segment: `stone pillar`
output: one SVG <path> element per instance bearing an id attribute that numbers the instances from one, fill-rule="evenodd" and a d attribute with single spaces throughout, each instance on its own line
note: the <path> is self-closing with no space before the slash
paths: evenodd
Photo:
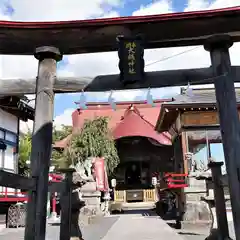
<path id="1" fill-rule="evenodd" d="M 226 212 L 226 206 L 225 202 L 224 191 L 222 181 L 222 175 L 221 168 L 223 164 L 223 162 L 210 162 L 208 165 L 211 170 L 212 174 L 212 178 L 214 187 L 214 198 L 215 202 L 216 214 L 217 226 L 219 234 L 219 239 L 230 239 L 229 236 L 228 224 Z"/>
<path id="2" fill-rule="evenodd" d="M 35 192 L 29 192 L 29 199 L 27 209 L 27 219 L 25 233 L 25 240 L 45 240 L 46 224 L 47 203 L 48 189 L 48 178 L 50 161 L 52 146 L 52 130 L 53 112 L 54 94 L 53 87 L 56 77 L 56 62 L 61 60 L 62 56 L 57 48 L 53 47 L 45 46 L 37 48 L 34 56 L 39 61 L 37 82 L 36 85 L 36 98 L 35 117 L 32 141 L 31 166 L 30 164 L 31 172 L 31 176 L 37 180 L 37 188 Z"/>
<path id="3" fill-rule="evenodd" d="M 63 240 L 70 239 L 71 235 L 71 228 L 72 220 L 71 222 L 72 212 L 72 191 L 73 185 L 72 180 L 74 169 L 66 169 L 61 171 L 64 173 L 65 173 L 65 178 L 63 182 L 64 182 L 64 188 L 61 192 L 61 215 L 60 234 L 60 240 Z M 74 224 L 78 225 L 78 221 Z"/>
<path id="4" fill-rule="evenodd" d="M 229 53 L 229 49 L 233 43 L 231 39 L 228 35 L 224 35 L 220 36 L 214 36 L 208 39 L 204 46 L 206 50 L 210 52 L 213 74 L 215 78 L 214 81 L 216 95 L 217 107 L 219 115 L 220 126 L 222 138 L 225 159 L 226 167 L 229 179 L 229 184 L 232 208 L 235 231 L 237 240 L 240 240 L 240 210 L 239 206 L 240 198 L 240 183 L 239 179 L 240 173 L 239 165 L 240 147 L 240 128 L 234 84 L 234 79 L 231 70 L 231 65 Z"/>

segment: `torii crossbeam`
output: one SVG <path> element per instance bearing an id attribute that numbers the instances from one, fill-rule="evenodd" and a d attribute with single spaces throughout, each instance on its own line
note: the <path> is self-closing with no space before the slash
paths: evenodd
<path id="1" fill-rule="evenodd" d="M 119 74 L 109 75 L 102 75 L 94 77 L 56 77 L 54 81 L 53 87 L 54 93 L 69 93 L 80 92 L 83 90 L 89 92 L 93 92 L 129 89 L 156 88 L 169 87 L 190 85 L 211 84 L 214 82 L 214 78 L 213 71 L 211 67 L 207 68 L 191 69 L 172 70 L 149 72 L 145 73 L 144 81 L 131 84 L 123 85 L 119 78 Z M 26 79 L 18 78 L 20 79 L 4 79 L 0 80 L 0 97 L 7 95 L 13 95 L 34 94 L 36 90 L 36 78 Z M 235 82 L 240 82 L 240 66 L 232 66 L 232 72 Z"/>

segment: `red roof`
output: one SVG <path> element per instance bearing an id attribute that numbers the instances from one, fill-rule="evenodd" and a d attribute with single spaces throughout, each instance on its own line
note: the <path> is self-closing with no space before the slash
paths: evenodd
<path id="1" fill-rule="evenodd" d="M 160 112 L 161 104 L 164 102 L 172 101 L 168 99 L 169 100 L 156 100 L 154 101 L 155 105 L 155 107 L 148 105 L 145 101 L 133 102 L 120 103 L 116 103 L 116 111 L 115 111 L 109 106 L 110 105 L 105 103 L 101 104 L 89 104 L 87 109 L 85 110 L 77 110 L 73 112 L 72 116 L 72 120 L 73 128 L 76 129 L 81 129 L 86 119 L 93 119 L 100 116 L 104 116 L 109 117 L 109 128 L 111 129 L 115 128 L 117 124 L 119 124 L 124 116 L 125 112 L 129 107 L 131 105 L 135 106 L 139 111 L 141 116 L 145 118 L 144 119 L 150 123 L 154 126 L 156 125 L 158 117 Z"/>
<path id="2" fill-rule="evenodd" d="M 72 137 L 72 134 L 69 135 L 65 138 L 54 143 L 54 147 L 57 148 L 65 148 L 70 141 Z"/>
<path id="3" fill-rule="evenodd" d="M 167 145 L 171 145 L 171 139 L 165 134 L 161 134 L 157 133 L 154 129 L 154 125 L 151 124 L 143 118 L 140 114 L 140 113 L 136 107 L 130 107 L 130 108 L 126 110 L 123 120 L 116 126 L 113 131 L 113 135 L 114 139 L 119 139 L 124 137 L 137 136 L 147 137 L 155 140 L 161 144 Z"/>
<path id="4" fill-rule="evenodd" d="M 132 124 L 130 120 L 135 121 L 139 123 L 138 127 L 146 130 L 146 134 L 136 128 L 135 127 L 135 132 L 133 132 L 129 135 L 124 134 L 124 136 L 134 136 L 133 134 L 141 133 L 139 136 L 144 136 L 152 138 L 162 144 L 170 144 L 170 135 L 165 133 L 158 134 L 154 129 L 157 122 L 158 116 L 160 112 L 161 104 L 168 100 L 155 100 L 155 107 L 150 106 L 144 102 L 124 103 L 117 103 L 117 108 L 115 112 L 109 105 L 104 103 L 101 105 L 93 104 L 89 104 L 87 110 L 75 110 L 72 115 L 73 133 L 82 128 L 85 120 L 90 120 L 102 116 L 109 117 L 109 127 L 114 133 L 118 126 L 124 126 L 129 129 L 128 124 Z M 66 145 L 69 141 L 71 137 L 70 136 L 60 141 L 56 142 L 54 146 L 60 148 L 66 147 Z M 135 115 L 129 117 L 128 114 L 131 106 L 134 106 L 135 111 Z M 153 133 L 150 133 L 152 129 Z M 121 124 L 126 123 L 123 125 Z"/>
<path id="5" fill-rule="evenodd" d="M 1 33 L 0 38 L 0 54 L 32 55 L 35 48 L 41 46 L 53 46 L 58 47 L 63 54 L 74 54 L 111 51 L 117 50 L 117 46 L 116 39 L 117 35 L 142 34 L 146 40 L 144 48 L 152 48 L 171 47 L 195 45 L 201 45 L 205 42 L 207 38 L 213 34 L 228 34 L 232 37 L 234 41 L 240 41 L 240 37 L 238 33 L 240 29 L 239 23 L 240 19 L 240 7 L 229 8 L 213 10 L 175 13 L 154 15 L 150 16 L 136 16 L 116 18 L 54 22 L 19 22 L 1 21 L 0 24 Z"/>

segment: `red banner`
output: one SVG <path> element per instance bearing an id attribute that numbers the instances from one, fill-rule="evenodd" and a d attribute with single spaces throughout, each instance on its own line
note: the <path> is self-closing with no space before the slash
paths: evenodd
<path id="1" fill-rule="evenodd" d="M 96 180 L 97 188 L 98 191 L 104 191 L 104 192 L 109 190 L 108 181 L 108 179 L 105 166 L 104 159 L 105 158 L 96 158 L 95 160 L 94 167 Z"/>

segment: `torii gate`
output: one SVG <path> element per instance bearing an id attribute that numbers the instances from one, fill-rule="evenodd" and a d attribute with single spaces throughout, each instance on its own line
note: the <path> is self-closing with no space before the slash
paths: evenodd
<path id="1" fill-rule="evenodd" d="M 0 38 L 0 54 L 33 55 L 39 62 L 38 72 L 36 84 L 36 102 L 34 132 L 32 143 L 31 169 L 32 177 L 24 180 L 29 189 L 34 189 L 29 196 L 31 200 L 28 204 L 27 222 L 25 234 L 25 240 L 45 240 L 46 211 L 48 184 L 48 175 L 51 151 L 54 89 L 61 92 L 68 91 L 77 91 L 66 86 L 61 88 L 61 82 L 59 78 L 55 83 L 56 73 L 56 63 L 62 59 L 62 54 L 74 54 L 100 52 L 119 50 L 116 41 L 116 36 L 132 37 L 141 34 L 144 40 L 143 45 L 144 49 L 155 48 L 198 45 L 203 45 L 206 50 L 210 52 L 212 66 L 208 69 L 192 70 L 183 70 L 149 73 L 137 75 L 133 83 L 119 81 L 119 76 L 100 76 L 92 80 L 82 80 L 70 79 L 78 91 L 83 87 L 88 91 L 97 91 L 151 87 L 160 87 L 173 85 L 177 86 L 192 82 L 197 84 L 214 83 L 215 85 L 224 152 L 229 181 L 234 223 L 235 227 L 236 239 L 240 239 L 240 210 L 239 206 L 240 198 L 240 164 L 239 160 L 240 152 L 240 126 L 238 117 L 234 83 L 239 75 L 239 67 L 232 68 L 228 50 L 234 42 L 240 42 L 240 7 L 233 8 L 198 12 L 168 14 L 149 16 L 77 21 L 36 23 L 0 22 L 1 33 Z M 5 95 L 23 93 L 32 93 L 35 88 L 27 81 L 25 86 L 31 86 L 27 89 L 15 86 L 20 80 L 12 80 L 9 89 L 0 92 Z M 0 178 L 0 185 L 6 184 Z M 193 76 L 193 80 L 188 78 Z M 0 86 L 4 86 L 2 81 Z"/>

